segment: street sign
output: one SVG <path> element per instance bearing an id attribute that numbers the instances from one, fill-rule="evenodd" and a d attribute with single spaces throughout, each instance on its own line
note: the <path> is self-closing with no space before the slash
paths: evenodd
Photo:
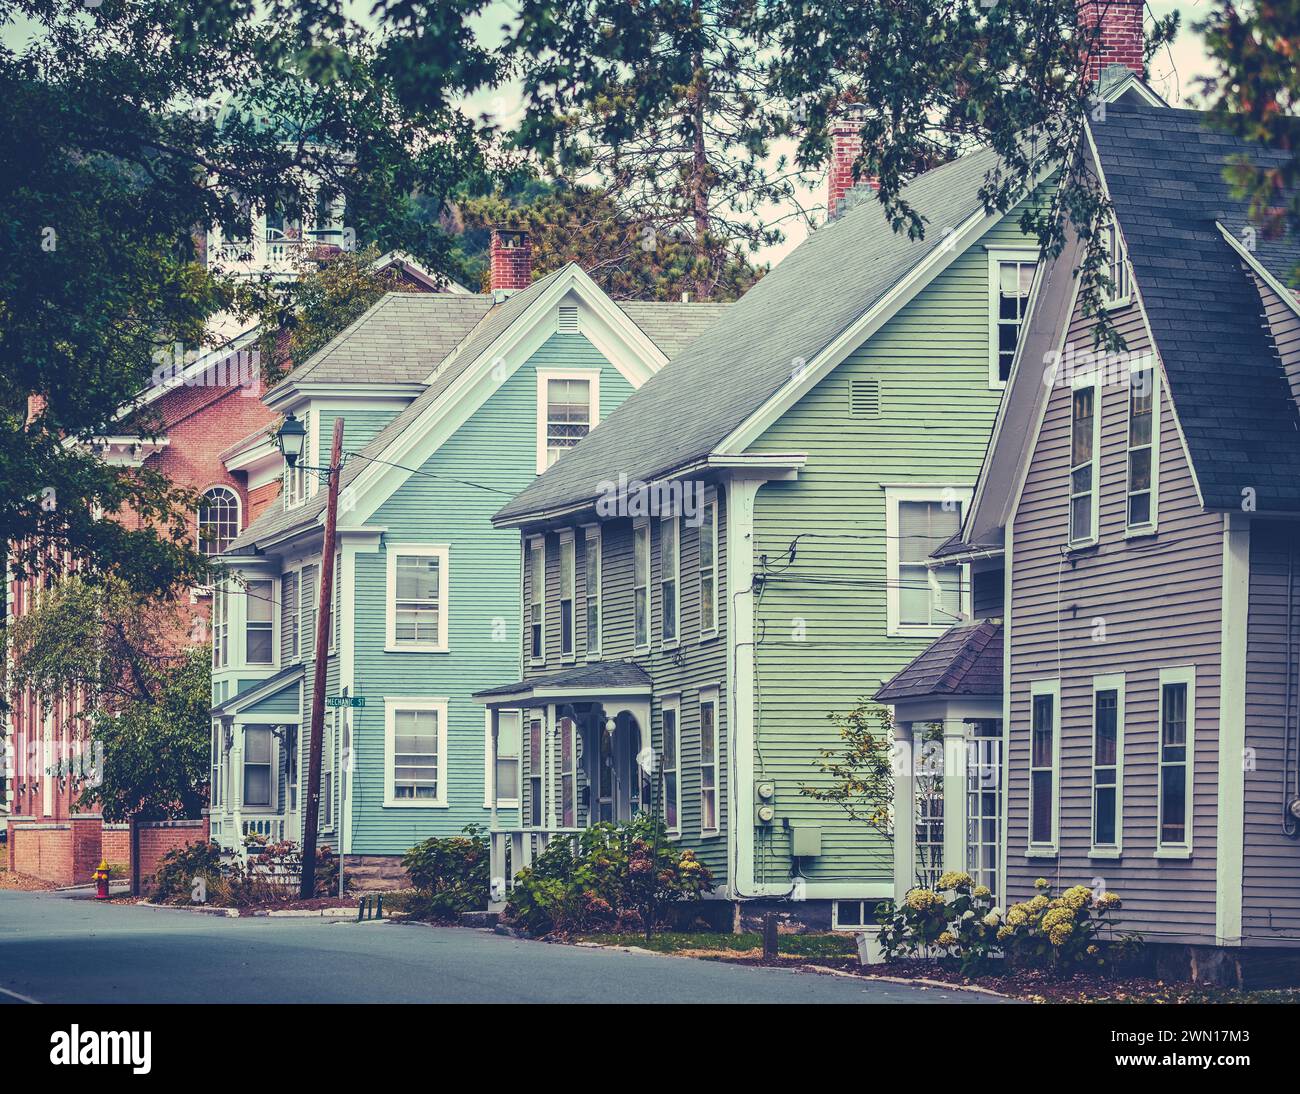
<path id="1" fill-rule="evenodd" d="M 341 696 L 327 696 L 325 704 L 327 708 L 339 708 L 344 707 L 361 708 L 365 706 L 365 697 Z"/>

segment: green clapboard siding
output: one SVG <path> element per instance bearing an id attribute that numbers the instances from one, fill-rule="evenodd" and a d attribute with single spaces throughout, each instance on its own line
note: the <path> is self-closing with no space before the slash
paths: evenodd
<path id="1" fill-rule="evenodd" d="M 354 693 L 366 697 L 367 707 L 353 711 L 355 762 L 352 801 L 354 854 L 399 854 L 427 836 L 455 834 L 468 824 L 487 825 L 490 811 L 485 806 L 485 710 L 470 695 L 518 677 L 520 670 L 520 555 L 518 532 L 493 529 L 490 517 L 535 477 L 538 368 L 599 367 L 602 418 L 631 393 L 632 387 L 582 334 L 555 334 L 487 399 L 472 417 L 383 504 L 368 523 L 385 529 L 379 551 L 357 555 Z M 384 696 L 448 699 L 447 807 L 384 808 Z M 449 654 L 385 652 L 386 552 L 391 543 L 449 544 Z"/>
<path id="2" fill-rule="evenodd" d="M 862 822 L 851 820 L 843 809 L 800 795 L 800 787 L 818 781 L 817 751 L 842 745 L 827 714 L 850 710 L 931 643 L 932 637 L 887 637 L 885 485 L 974 486 L 1002 392 L 989 386 L 989 247 L 1034 247 L 1018 229 L 1015 210 L 974 244 L 862 346 L 815 387 L 752 446 L 753 452 L 806 452 L 807 465 L 794 482 L 767 484 L 758 492 L 754 556 L 781 560 L 767 581 L 758 608 L 757 693 L 759 697 L 754 772 L 776 783 L 777 820 L 755 838 L 756 877 L 772 884 L 789 881 L 789 841 L 780 824 L 785 817 L 823 825 L 823 856 L 802 863 L 809 882 L 882 884 L 891 878 L 891 849 Z M 879 417 L 854 417 L 849 414 L 849 383 L 857 378 L 879 381 L 881 407 Z M 796 560 L 786 568 L 783 561 L 798 536 Z"/>

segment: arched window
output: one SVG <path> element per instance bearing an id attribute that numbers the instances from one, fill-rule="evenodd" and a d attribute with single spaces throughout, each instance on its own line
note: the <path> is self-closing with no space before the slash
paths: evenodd
<path id="1" fill-rule="evenodd" d="M 198 509 L 197 521 L 199 550 L 206 555 L 214 556 L 223 552 L 240 532 L 240 502 L 238 496 L 228 488 L 218 486 L 206 491 Z"/>

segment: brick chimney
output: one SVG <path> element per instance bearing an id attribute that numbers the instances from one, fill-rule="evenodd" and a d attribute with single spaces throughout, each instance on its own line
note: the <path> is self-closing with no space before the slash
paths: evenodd
<path id="1" fill-rule="evenodd" d="M 1085 63 L 1085 78 L 1094 84 L 1109 65 L 1120 65 L 1136 74 L 1140 78 L 1145 78 L 1143 20 L 1144 0 L 1085 0 L 1080 6 L 1080 24 L 1086 41 L 1090 41 L 1094 29 L 1100 22 L 1100 31 L 1095 45 Z"/>
<path id="2" fill-rule="evenodd" d="M 853 173 L 854 164 L 861 151 L 861 119 L 851 114 L 831 124 L 832 154 L 827 175 L 827 217 L 828 221 L 838 216 L 842 210 L 842 204 L 847 194 L 856 185 Z M 879 182 L 873 176 L 860 181 L 878 190 Z"/>
<path id="3" fill-rule="evenodd" d="M 498 228 L 493 228 L 491 233 L 490 250 L 490 288 L 493 293 L 503 291 L 507 293 L 526 288 L 531 282 L 531 243 L 528 233 L 524 231 Z"/>

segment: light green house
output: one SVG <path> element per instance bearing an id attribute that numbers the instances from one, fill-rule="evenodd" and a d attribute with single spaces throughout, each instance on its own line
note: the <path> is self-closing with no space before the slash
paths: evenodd
<path id="1" fill-rule="evenodd" d="M 470 694 L 519 669 L 519 548 L 516 536 L 493 528 L 490 515 L 609 414 L 721 310 L 709 305 L 614 303 L 574 264 L 511 294 L 389 294 L 267 394 L 267 404 L 306 423 L 308 465 L 326 465 L 334 419 L 343 418 L 345 459 L 340 481 L 336 599 L 327 660 L 327 695 L 364 705 L 330 706 L 325 721 L 320 839 L 345 855 L 348 874 L 356 882 L 392 877 L 402 854 L 419 840 L 487 823 L 494 803 L 500 816 L 517 816 L 519 789 L 518 729 L 489 764 L 484 710 Z M 221 556 L 228 572 L 215 607 L 211 825 L 214 839 L 235 850 L 250 833 L 297 840 L 301 835 L 322 539 L 325 492 L 319 475 L 286 467 L 281 495 Z"/>
<path id="2" fill-rule="evenodd" d="M 525 673 L 478 696 L 508 726 L 524 720 L 524 815 L 517 831 L 501 823 L 494 862 L 527 860 L 553 833 L 661 802 L 671 830 L 710 866 L 722 897 L 758 906 L 794 900 L 804 921 L 842 927 L 860 926 L 878 900 L 893 895 L 889 843 L 839 807 L 801 794 L 801 787 L 828 783 L 816 764 L 820 752 L 843 744 L 828 716 L 850 711 L 972 609 L 980 594 L 963 567 L 926 568 L 931 551 L 957 531 L 985 450 L 1034 282 L 1037 246 L 1018 229 L 1021 210 L 988 214 L 977 194 L 995 158 L 982 150 L 916 178 L 905 194 L 927 223 L 924 241 L 892 232 L 875 200 L 859 200 L 800 245 L 688 349 L 650 380 L 562 461 L 495 515 L 496 525 L 520 529 L 527 557 L 522 608 L 541 636 L 525 637 Z M 635 762 L 648 742 L 655 763 Z"/>

